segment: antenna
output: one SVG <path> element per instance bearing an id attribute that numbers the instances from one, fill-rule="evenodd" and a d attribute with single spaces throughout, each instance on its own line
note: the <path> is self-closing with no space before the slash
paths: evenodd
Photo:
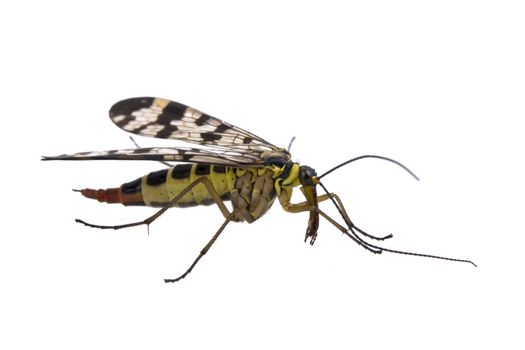
<path id="1" fill-rule="evenodd" d="M 290 141 L 288 146 L 287 151 L 290 152 L 291 147 L 296 138 L 297 137 L 293 136 Z"/>
<path id="2" fill-rule="evenodd" d="M 387 157 L 375 155 L 363 155 L 358 157 L 357 157 L 344 162 L 334 167 L 318 177 L 318 179 L 320 179 L 325 176 L 331 173 L 341 167 L 358 160 L 366 158 L 374 158 L 383 160 L 391 162 L 399 166 L 409 173 L 414 179 L 419 181 L 419 178 L 407 167 L 401 163 L 397 161 Z"/>

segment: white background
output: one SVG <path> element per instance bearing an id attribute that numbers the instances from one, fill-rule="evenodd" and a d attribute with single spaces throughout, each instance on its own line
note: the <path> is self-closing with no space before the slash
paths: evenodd
<path id="1" fill-rule="evenodd" d="M 524 157 L 523 127 L 525 82 L 524 12 L 517 1 L 459 1 L 273 2 L 194 1 L 191 5 L 165 1 L 88 3 L 23 1 L 0 7 L 1 53 L 2 228 L 0 238 L 0 347 L 4 349 L 204 349 L 257 349 L 280 348 L 309 349 L 405 349 L 524 348 L 522 329 L 524 313 L 523 261 Z M 149 237 L 144 226 L 115 232 L 92 229 L 73 223 L 76 217 L 102 224 L 126 223 L 147 217 L 153 209 L 101 204 L 81 197 L 70 189 L 115 187 L 163 166 L 151 162 L 40 162 L 41 155 L 132 147 L 127 134 L 115 127 L 107 117 L 109 106 L 120 99 L 135 96 L 156 96 L 174 99 L 240 126 L 284 147 L 294 135 L 293 158 L 322 172 L 351 157 L 372 153 L 394 157 L 411 167 L 422 179 L 418 183 L 392 164 L 368 159 L 343 168 L 324 179 L 329 189 L 339 193 L 355 223 L 372 234 L 396 234 L 386 247 L 474 260 L 479 266 L 384 253 L 381 257 L 367 253 L 323 220 L 315 246 L 302 243 L 308 214 L 285 214 L 278 204 L 257 223 L 231 224 L 193 272 L 179 284 L 165 285 L 161 279 L 182 274 L 223 221 L 216 207 L 171 210 L 151 226 Z M 167 144 L 153 139 L 137 139 L 144 146 Z M 328 203 L 322 207 L 336 216 Z"/>

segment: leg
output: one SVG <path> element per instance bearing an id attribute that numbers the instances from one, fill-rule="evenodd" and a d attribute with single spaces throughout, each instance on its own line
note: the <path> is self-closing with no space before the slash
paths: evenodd
<path id="1" fill-rule="evenodd" d="M 79 219 L 74 220 L 79 223 L 81 223 L 87 226 L 102 229 L 113 229 L 115 230 L 130 227 L 144 225 L 148 226 L 161 215 L 167 210 L 179 201 L 190 191 L 196 186 L 201 183 L 205 186 L 212 197 L 214 201 L 215 201 L 224 217 L 227 218 L 231 215 L 228 209 L 216 191 L 211 182 L 207 177 L 200 177 L 189 185 L 182 191 L 178 194 L 169 202 L 163 207 L 153 215 L 142 221 L 120 225 L 114 225 L 110 226 L 102 225 L 97 225 L 91 224 Z"/>
<path id="2" fill-rule="evenodd" d="M 287 205 L 283 205 L 283 209 L 288 212 L 295 213 L 297 213 L 311 210 L 311 206 L 310 205 L 307 201 L 302 201 L 304 202 L 296 203 L 289 203 L 288 201 Z M 330 199 L 329 195 L 324 194 L 326 195 L 317 196 L 317 203 L 322 202 L 328 199 Z M 331 195 L 337 198 L 337 202 L 339 200 L 336 195 L 331 193 L 330 195 Z"/>
<path id="3" fill-rule="evenodd" d="M 203 248 L 198 256 L 188 269 L 180 276 L 174 279 L 164 279 L 165 283 L 169 283 L 176 282 L 186 277 L 193 269 L 198 262 L 207 252 L 215 242 L 224 229 L 227 225 L 233 218 L 235 213 L 231 213 L 226 219 L 226 221 L 224 222 L 216 233 L 204 248 Z"/>
<path id="4" fill-rule="evenodd" d="M 338 196 L 334 193 L 328 193 L 317 197 L 317 202 L 319 203 L 331 199 L 343 218 L 349 229 L 354 229 L 363 235 L 372 239 L 381 240 L 389 239 L 394 236 L 391 234 L 381 237 L 374 236 L 365 232 L 353 224 L 346 211 L 342 202 Z M 299 203 L 293 204 L 289 202 L 282 204 L 284 210 L 289 212 L 296 213 L 306 211 L 311 211 L 312 209 L 308 202 L 304 201 Z"/>
<path id="5" fill-rule="evenodd" d="M 333 219 L 318 208 L 314 209 L 317 212 L 333 225 L 350 238 L 355 242 L 366 249 L 375 254 L 379 254 L 382 252 L 382 248 L 372 246 L 368 243 L 360 238 L 360 237 L 356 235 L 352 228 L 347 229 L 338 223 Z M 351 234 L 347 231 L 350 230 Z"/>
<path id="6" fill-rule="evenodd" d="M 359 238 L 350 228 L 351 234 L 341 225 L 331 218 L 317 207 L 316 211 L 322 216 L 335 226 L 342 232 L 348 236 L 357 243 L 366 249 L 376 254 L 380 254 L 384 251 L 397 254 L 408 255 L 422 257 L 438 259 L 451 261 L 462 262 L 471 264 L 476 267 L 478 266 L 473 262 L 469 260 L 463 259 L 452 258 L 434 255 L 421 253 L 416 253 L 410 252 L 391 249 L 373 245 Z"/>
<path id="7" fill-rule="evenodd" d="M 383 240 L 392 238 L 394 236 L 391 234 L 381 237 L 374 236 L 365 232 L 358 227 L 353 224 L 348 215 L 341 200 L 340 199 L 335 193 L 329 193 L 328 195 L 331 200 L 334 201 L 334 198 L 337 203 L 334 202 L 334 204 L 340 213 L 344 220 L 350 230 L 354 229 L 363 235 L 369 238 L 377 240 Z M 322 195 L 324 196 L 319 196 L 322 197 L 327 195 Z"/>

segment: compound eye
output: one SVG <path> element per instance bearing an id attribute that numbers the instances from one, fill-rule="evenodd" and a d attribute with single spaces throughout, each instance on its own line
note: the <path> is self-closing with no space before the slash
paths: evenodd
<path id="1" fill-rule="evenodd" d="M 313 184 L 312 177 L 316 176 L 316 172 L 311 168 L 306 166 L 303 166 L 300 168 L 299 179 L 302 185 L 311 185 Z"/>
<path id="2" fill-rule="evenodd" d="M 304 182 L 308 177 L 306 172 L 303 168 L 302 170 L 301 168 L 300 177 L 301 182 Z"/>
<path id="3" fill-rule="evenodd" d="M 299 178 L 301 182 L 302 183 L 303 183 L 309 179 L 309 175 L 307 169 L 301 168 L 300 175 L 299 173 Z"/>

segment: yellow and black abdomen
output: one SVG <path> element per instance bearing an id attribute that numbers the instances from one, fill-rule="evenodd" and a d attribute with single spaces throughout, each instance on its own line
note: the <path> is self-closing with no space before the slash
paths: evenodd
<path id="1" fill-rule="evenodd" d="M 235 180 L 233 169 L 229 167 L 219 165 L 199 164 L 180 164 L 168 169 L 153 172 L 141 178 L 141 183 L 143 200 L 146 205 L 154 207 L 163 207 L 175 198 L 183 190 L 200 177 L 205 176 L 210 180 L 219 196 L 224 200 L 229 200 L 231 191 Z M 196 186 L 173 206 L 178 207 L 184 207 L 200 205 L 210 205 L 214 202 L 209 192 L 204 185 Z"/>
<path id="2" fill-rule="evenodd" d="M 163 207 L 169 203 L 182 191 L 200 177 L 207 177 L 211 182 L 215 190 L 222 200 L 229 200 L 231 191 L 235 188 L 235 168 L 220 165 L 200 164 L 180 164 L 173 167 L 153 172 L 135 180 L 124 184 L 118 188 L 105 189 L 101 190 L 85 189 L 81 191 L 84 196 L 108 203 L 120 203 L 124 205 L 142 205 L 154 207 Z M 199 184 L 193 188 L 176 203 L 173 207 L 186 207 L 200 205 L 209 205 L 215 202 L 204 184 Z"/>

